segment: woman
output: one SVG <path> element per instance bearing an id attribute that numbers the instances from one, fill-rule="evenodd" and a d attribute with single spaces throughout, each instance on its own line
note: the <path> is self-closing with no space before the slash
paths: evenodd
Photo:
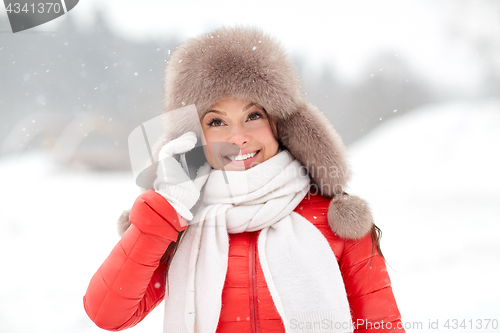
<path id="1" fill-rule="evenodd" d="M 195 104 L 201 124 L 179 115 L 167 125 L 156 154 L 161 162 L 150 182 L 150 190 L 140 195 L 132 207 L 122 238 L 92 279 L 84 299 L 85 308 L 89 316 L 98 326 L 110 330 L 120 330 L 134 326 L 165 298 L 165 332 L 336 332 L 403 331 L 383 258 L 380 253 L 377 230 L 365 201 L 344 192 L 349 175 L 342 141 L 321 112 L 302 100 L 298 78 L 291 63 L 277 42 L 257 29 L 223 28 L 189 41 L 175 51 L 166 69 L 165 110 L 174 110 L 190 104 Z M 190 180 L 174 156 L 192 150 L 198 137 L 202 139 L 208 164 L 200 167 L 194 181 Z"/>

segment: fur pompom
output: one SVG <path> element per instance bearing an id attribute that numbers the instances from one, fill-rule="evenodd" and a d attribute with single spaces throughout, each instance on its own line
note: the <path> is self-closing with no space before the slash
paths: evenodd
<path id="1" fill-rule="evenodd" d="M 329 225 L 332 231 L 342 238 L 353 239 L 358 239 L 366 235 L 372 227 L 373 223 L 373 218 L 367 203 L 362 199 L 358 197 L 345 194 L 341 195 L 337 195 L 331 200 L 327 216 Z"/>
<path id="2" fill-rule="evenodd" d="M 129 227 L 130 226 L 129 217 L 130 211 L 127 210 L 123 212 L 118 219 L 118 223 L 117 224 L 119 236 L 121 237 Z"/>

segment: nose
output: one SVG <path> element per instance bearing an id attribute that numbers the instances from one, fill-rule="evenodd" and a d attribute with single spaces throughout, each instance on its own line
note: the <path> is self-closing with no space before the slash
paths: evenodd
<path id="1" fill-rule="evenodd" d="M 237 125 L 233 126 L 232 127 L 230 132 L 227 143 L 228 142 L 235 144 L 242 148 L 243 147 L 250 142 L 251 137 L 249 131 L 245 127 L 240 124 Z"/>

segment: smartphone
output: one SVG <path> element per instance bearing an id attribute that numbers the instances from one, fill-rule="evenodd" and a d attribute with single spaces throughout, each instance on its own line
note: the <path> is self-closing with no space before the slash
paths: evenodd
<path id="1" fill-rule="evenodd" d="M 156 178 L 156 171 L 159 163 L 152 154 L 152 147 L 163 137 L 164 131 L 164 125 L 173 119 L 180 119 L 177 117 L 191 117 L 193 120 L 193 127 L 199 126 L 199 132 L 202 136 L 201 125 L 198 119 L 198 114 L 194 105 L 190 105 L 179 109 L 171 111 L 151 119 L 143 123 L 131 132 L 128 139 L 129 153 L 134 178 L 137 185 L 143 188 L 152 188 L 152 184 Z M 196 176 L 196 170 L 206 162 L 201 140 L 199 138 L 194 148 L 188 152 L 179 156 L 175 156 L 181 164 L 184 170 L 191 180 Z"/>

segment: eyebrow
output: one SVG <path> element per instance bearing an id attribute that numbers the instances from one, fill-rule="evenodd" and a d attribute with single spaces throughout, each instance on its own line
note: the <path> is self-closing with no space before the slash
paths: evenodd
<path id="1" fill-rule="evenodd" d="M 203 116 L 204 117 L 209 113 L 215 113 L 224 115 L 228 115 L 226 113 L 221 111 L 215 110 L 210 110 L 206 112 L 205 113 Z"/>
<path id="2" fill-rule="evenodd" d="M 263 109 L 261 106 L 254 102 L 250 102 L 249 104 L 245 106 L 242 110 L 242 112 L 244 112 L 251 108 L 251 107 L 256 106 L 263 110 Z M 203 114 L 202 118 L 206 116 L 207 114 L 212 112 L 213 113 L 220 114 L 226 116 L 227 114 L 226 112 L 215 110 L 209 110 Z"/>
<path id="3" fill-rule="evenodd" d="M 246 111 L 252 107 L 255 106 L 256 106 L 258 105 L 254 102 L 249 103 L 246 107 L 244 107 L 242 111 Z"/>

